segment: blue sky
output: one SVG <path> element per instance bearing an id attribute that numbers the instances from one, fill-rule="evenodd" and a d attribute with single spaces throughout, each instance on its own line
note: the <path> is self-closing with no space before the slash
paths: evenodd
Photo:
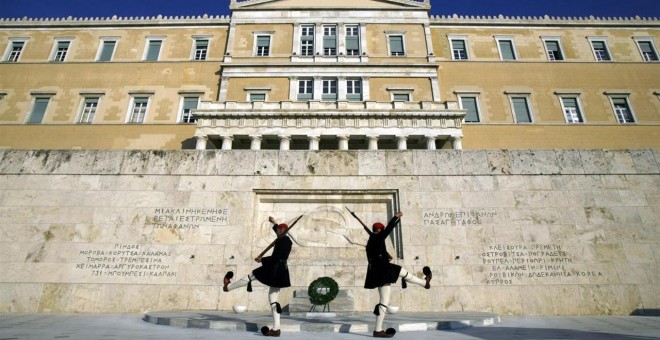
<path id="1" fill-rule="evenodd" d="M 20 18 L 25 16 L 34 18 L 49 17 L 108 17 L 113 15 L 124 16 L 186 15 L 229 15 L 228 5 L 230 0 L 136 0 L 132 1 L 122 0 L 0 0 L 0 18 Z M 546 14 L 552 16 L 586 16 L 631 17 L 636 16 L 660 18 L 660 0 L 431 0 L 432 8 L 431 14 L 438 15 L 497 15 L 501 14 L 511 16 L 541 16 Z"/>

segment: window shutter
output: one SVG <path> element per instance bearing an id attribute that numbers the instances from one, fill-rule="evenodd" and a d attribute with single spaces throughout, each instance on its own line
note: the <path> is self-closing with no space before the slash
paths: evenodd
<path id="1" fill-rule="evenodd" d="M 463 109 L 467 110 L 466 116 L 465 117 L 465 121 L 468 122 L 479 122 L 478 111 L 477 105 L 475 97 L 461 97 L 461 102 Z"/>
<path id="2" fill-rule="evenodd" d="M 359 48 L 359 40 L 358 36 L 347 36 L 346 39 L 346 49 L 349 50 L 358 50 Z"/>
<path id="3" fill-rule="evenodd" d="M 45 115 L 46 109 L 49 102 L 50 98 L 36 98 L 32 112 L 27 122 L 27 123 L 38 124 L 42 122 Z"/>
<path id="4" fill-rule="evenodd" d="M 159 56 L 162 41 L 158 40 L 151 40 L 150 42 L 149 40 L 148 52 L 146 60 L 151 61 L 157 61 Z"/>
<path id="5" fill-rule="evenodd" d="M 390 36 L 390 46 L 391 54 L 403 54 L 404 51 L 403 46 L 403 37 L 401 36 Z"/>
<path id="6" fill-rule="evenodd" d="M 516 118 L 517 123 L 530 123 L 531 119 L 527 102 L 527 98 L 518 97 L 520 98 L 513 98 L 512 101 Z"/>
<path id="7" fill-rule="evenodd" d="M 269 47 L 270 43 L 270 37 L 268 36 L 258 36 L 257 39 L 257 47 Z"/>
<path id="8" fill-rule="evenodd" d="M 99 56 L 99 61 L 110 61 L 112 57 L 114 50 L 116 42 L 114 41 L 104 41 L 100 57 Z"/>
<path id="9" fill-rule="evenodd" d="M 455 49 L 460 50 L 464 50 L 465 48 L 465 42 L 462 40 L 452 40 L 452 48 Z"/>
<path id="10" fill-rule="evenodd" d="M 500 43 L 500 47 L 502 55 L 502 59 L 505 60 L 516 60 L 512 42 L 507 40 L 501 40 Z"/>
<path id="11" fill-rule="evenodd" d="M 197 97 L 186 97 L 184 99 L 183 108 L 184 110 L 188 110 L 197 109 L 198 99 Z"/>

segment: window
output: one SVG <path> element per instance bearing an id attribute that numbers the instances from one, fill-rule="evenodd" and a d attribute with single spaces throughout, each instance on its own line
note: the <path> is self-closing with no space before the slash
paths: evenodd
<path id="1" fill-rule="evenodd" d="M 361 101 L 362 99 L 362 81 L 359 79 L 348 79 L 346 82 L 347 88 L 346 99 L 349 101 Z"/>
<path id="2" fill-rule="evenodd" d="M 199 101 L 199 97 L 193 96 L 187 96 L 182 98 L 180 117 L 180 122 L 185 123 L 195 123 L 197 120 L 192 113 L 192 110 L 197 109 Z"/>
<path id="3" fill-rule="evenodd" d="M 297 99 L 301 101 L 308 101 L 312 99 L 313 97 L 313 80 L 311 79 L 305 79 L 303 80 L 299 80 L 298 83 L 298 92 Z"/>
<path id="4" fill-rule="evenodd" d="M 641 54 L 644 61 L 648 62 L 657 61 L 659 60 L 658 55 L 652 40 L 650 39 L 645 39 L 635 38 L 637 44 Z"/>
<path id="5" fill-rule="evenodd" d="M 619 123 L 623 124 L 630 123 L 635 123 L 635 119 L 627 96 L 611 96 L 610 98 L 614 112 Z"/>
<path id="6" fill-rule="evenodd" d="M 5 56 L 4 61 L 11 62 L 18 62 L 19 59 L 24 47 L 26 43 L 26 40 L 10 40 L 9 46 Z"/>
<path id="7" fill-rule="evenodd" d="M 207 59 L 208 50 L 209 44 L 209 39 L 203 38 L 199 38 L 201 39 L 195 39 L 194 44 L 194 51 L 193 60 L 202 61 Z"/>
<path id="8" fill-rule="evenodd" d="M 360 53 L 359 26 L 355 25 L 346 26 L 346 55 L 359 55 Z"/>
<path id="9" fill-rule="evenodd" d="M 577 123 L 584 123 L 584 119 L 579 105 L 578 98 L 572 96 L 570 97 L 560 97 L 560 99 L 566 121 L 566 122 L 570 124 Z"/>
<path id="10" fill-rule="evenodd" d="M 544 39 L 544 42 L 548 58 L 551 61 L 560 61 L 564 60 L 564 58 L 560 45 L 560 40 L 558 39 Z"/>
<path id="11" fill-rule="evenodd" d="M 468 54 L 467 50 L 466 39 L 452 38 L 451 40 L 450 38 L 452 50 L 452 56 L 453 60 L 467 60 L 468 58 Z"/>
<path id="12" fill-rule="evenodd" d="M 55 49 L 53 57 L 51 60 L 57 62 L 64 62 L 68 52 L 71 41 L 67 40 L 58 40 L 55 45 Z"/>
<path id="13" fill-rule="evenodd" d="M 98 55 L 97 61 L 104 62 L 111 61 L 113 57 L 115 49 L 117 42 L 116 40 L 102 40 L 100 46 L 100 51 Z"/>
<path id="14" fill-rule="evenodd" d="M 315 26 L 301 26 L 301 56 L 312 56 L 314 53 L 314 38 Z"/>
<path id="15" fill-rule="evenodd" d="M 532 117 L 528 97 L 526 96 L 511 96 L 510 98 L 516 124 L 517 123 L 532 123 Z"/>
<path id="16" fill-rule="evenodd" d="M 390 53 L 390 56 L 404 56 L 405 54 L 404 43 L 404 39 L 403 35 L 397 35 L 389 35 L 388 37 L 388 41 Z"/>
<path id="17" fill-rule="evenodd" d="M 144 60 L 147 61 L 155 61 L 159 60 L 160 53 L 163 40 L 161 39 L 148 39 L 147 42 L 147 47 L 145 56 Z"/>
<path id="18" fill-rule="evenodd" d="M 478 97 L 475 95 L 459 95 L 459 101 L 461 109 L 467 110 L 467 112 L 464 121 L 469 123 L 473 123 L 480 122 L 480 117 L 478 101 Z"/>
<path id="19" fill-rule="evenodd" d="M 31 124 L 38 124 L 42 123 L 44 117 L 46 112 L 46 110 L 50 100 L 50 96 L 39 96 L 35 98 L 35 99 L 30 113 L 26 122 L 26 123 Z"/>
<path id="20" fill-rule="evenodd" d="M 269 56 L 270 54 L 270 44 L 271 36 L 269 35 L 257 35 L 255 36 L 256 42 L 255 47 L 256 45 L 255 55 L 258 56 Z"/>
<path id="21" fill-rule="evenodd" d="M 393 93 L 392 94 L 392 101 L 410 101 L 411 99 L 411 94 L 409 93 L 395 92 Z"/>
<path id="22" fill-rule="evenodd" d="M 506 61 L 513 61 L 517 60 L 514 43 L 512 38 L 504 37 L 496 37 L 496 39 L 500 55 L 500 59 Z"/>
<path id="23" fill-rule="evenodd" d="M 337 100 L 337 87 L 338 83 L 337 79 L 323 79 L 322 82 L 322 100 Z"/>
<path id="24" fill-rule="evenodd" d="M 251 102 L 262 101 L 260 102 L 266 101 L 266 93 L 249 93 L 249 101 Z"/>
<path id="25" fill-rule="evenodd" d="M 146 117 L 149 100 L 149 96 L 136 96 L 132 98 L 132 103 L 127 119 L 126 123 L 144 123 Z"/>
<path id="26" fill-rule="evenodd" d="M 604 40 L 590 40 L 591 43 L 593 51 L 596 61 L 610 61 L 611 57 L 607 47 L 606 41 Z"/>
<path id="27" fill-rule="evenodd" d="M 94 117 L 96 113 L 99 102 L 100 97 L 84 97 L 82 108 L 81 112 L 79 116 L 78 123 L 85 124 L 89 124 L 93 122 Z"/>
<path id="28" fill-rule="evenodd" d="M 323 55 L 329 56 L 333 56 L 337 54 L 337 26 L 323 26 Z"/>

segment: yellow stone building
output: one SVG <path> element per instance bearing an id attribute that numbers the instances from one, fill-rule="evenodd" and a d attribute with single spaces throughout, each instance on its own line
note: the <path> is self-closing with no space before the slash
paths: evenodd
<path id="1" fill-rule="evenodd" d="M 641 18 L 583 18 L 439 17 L 429 16 L 430 0 L 340 0 L 328 2 L 301 0 L 231 0 L 231 17 L 212 16 L 194 17 L 15 19 L 0 19 L 0 148 L 14 149 L 279 149 L 283 150 L 438 149 L 625 149 L 660 148 L 660 67 L 657 43 L 660 38 L 660 20 Z"/>

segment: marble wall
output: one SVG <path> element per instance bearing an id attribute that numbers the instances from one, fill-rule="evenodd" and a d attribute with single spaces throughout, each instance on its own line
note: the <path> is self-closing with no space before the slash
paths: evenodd
<path id="1" fill-rule="evenodd" d="M 305 216 L 290 234 L 296 239 L 289 263 L 293 287 L 282 290 L 281 301 L 288 303 L 294 289 L 304 289 L 318 276 L 331 276 L 354 296 L 357 310 L 370 311 L 377 302 L 377 291 L 362 289 L 366 264 L 363 247 L 367 236 L 344 208 L 350 205 L 368 224 L 385 219 L 396 209 L 404 212 L 399 235 L 388 247 L 402 256 L 394 261 L 420 276 L 425 264 L 435 271 L 430 292 L 410 284 L 408 289 L 393 288 L 392 305 L 399 305 L 402 311 L 490 311 L 503 314 L 556 315 L 630 314 L 639 309 L 660 309 L 660 150 L 563 150 L 315 151 L 68 151 L 0 150 L 0 312 L 143 312 L 149 310 L 211 309 L 230 310 L 232 305 L 245 303 L 250 311 L 267 311 L 267 289 L 257 283 L 250 295 L 244 290 L 222 293 L 221 280 L 228 269 L 242 276 L 258 265 L 252 260 L 273 238 L 266 219 L 271 214 L 283 223 L 305 212 Z"/>

